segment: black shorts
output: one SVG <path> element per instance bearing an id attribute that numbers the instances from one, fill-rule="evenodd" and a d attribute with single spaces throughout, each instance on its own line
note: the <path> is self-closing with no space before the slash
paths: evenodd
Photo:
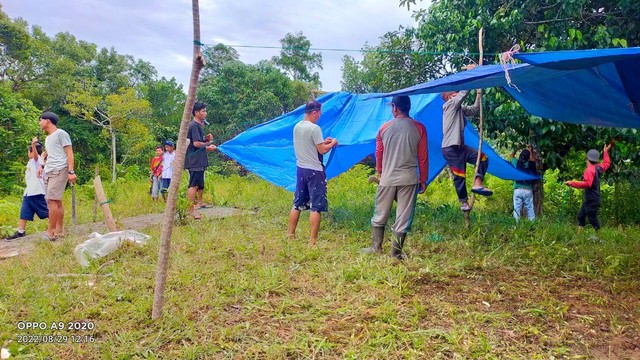
<path id="1" fill-rule="evenodd" d="M 314 212 L 325 212 L 328 210 L 327 189 L 327 183 L 325 171 L 314 170 L 297 167 L 296 187 L 293 204 L 293 209 L 298 210 L 310 210 Z"/>
<path id="2" fill-rule="evenodd" d="M 20 213 L 20 219 L 24 220 L 33 221 L 34 219 L 34 215 L 37 214 L 40 219 L 44 219 L 48 218 L 48 208 L 47 203 L 45 199 L 45 195 L 41 194 L 40 195 L 24 196 Z"/>
<path id="3" fill-rule="evenodd" d="M 190 169 L 189 174 L 189 183 L 188 188 L 197 187 L 199 191 L 204 189 L 204 170 L 202 171 L 191 171 Z"/>

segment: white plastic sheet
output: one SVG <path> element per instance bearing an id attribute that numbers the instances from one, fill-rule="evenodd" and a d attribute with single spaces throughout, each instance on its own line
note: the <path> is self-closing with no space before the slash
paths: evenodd
<path id="1" fill-rule="evenodd" d="M 138 245 L 145 245 L 150 238 L 150 236 L 133 230 L 124 230 L 126 231 L 113 232 L 102 235 L 95 232 L 91 234 L 89 239 L 81 244 L 77 245 L 75 249 L 75 256 L 83 268 L 89 266 L 89 258 L 97 259 L 105 256 L 120 248 L 126 240 Z"/>

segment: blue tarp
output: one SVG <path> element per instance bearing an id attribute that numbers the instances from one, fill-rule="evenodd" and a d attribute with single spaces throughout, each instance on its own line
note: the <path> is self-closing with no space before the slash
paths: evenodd
<path id="1" fill-rule="evenodd" d="M 362 159 L 375 152 L 375 138 L 380 127 L 392 118 L 391 109 L 387 104 L 391 99 L 379 97 L 372 100 L 371 95 L 356 95 L 344 92 L 326 94 L 317 100 L 323 104 L 322 113 L 318 125 L 323 129 L 323 136 L 337 138 L 339 146 L 324 156 L 327 176 L 330 179 L 346 171 Z M 293 146 L 293 127 L 304 117 L 304 106 L 296 110 L 248 130 L 219 146 L 218 149 L 238 162 L 252 172 L 269 181 L 290 191 L 295 190 L 295 179 L 296 167 Z M 445 161 L 441 154 L 442 128 L 442 100 L 438 94 L 411 96 L 412 105 L 411 116 L 426 126 L 428 135 L 429 169 L 429 183 L 444 169 Z M 489 173 L 504 179 L 520 180 L 531 179 L 530 175 L 515 170 L 508 162 L 504 160 L 485 142 L 482 149 L 489 158 Z M 479 138 L 477 133 L 468 122 L 465 131 L 465 142 L 473 148 L 477 148 Z"/>
<path id="2" fill-rule="evenodd" d="M 492 87 L 504 87 L 530 114 L 571 123 L 615 127 L 640 128 L 640 48 L 621 49 L 587 50 L 524 54 L 518 54 L 514 57 L 528 63 L 509 66 L 509 76 L 517 88 L 508 86 L 503 68 L 499 65 L 481 66 L 433 81 L 386 94 L 355 95 L 343 92 L 328 94 L 318 99 L 323 105 L 323 113 L 318 124 L 322 127 L 324 136 L 336 137 L 340 145 L 325 156 L 328 179 L 335 177 L 375 151 L 375 137 L 380 126 L 391 118 L 390 108 L 386 105 L 392 95 L 410 95 L 412 100 L 412 117 L 426 125 L 429 141 L 429 181 L 439 174 L 445 164 L 440 151 L 442 132 L 442 102 L 439 92 Z M 295 159 L 292 140 L 293 126 L 303 118 L 305 110 L 301 107 L 292 112 L 250 129 L 220 146 L 220 150 L 266 180 L 290 190 L 295 188 Z M 485 143 L 483 149 L 490 159 L 489 173 L 504 179 L 525 179 L 529 176 L 514 169 Z M 479 136 L 468 123 L 465 132 L 465 142 L 476 149 Z"/>
<path id="3" fill-rule="evenodd" d="M 640 128 L 640 48 L 585 50 L 516 54 L 516 58 L 528 63 L 508 67 L 509 74 L 514 87 L 508 86 L 504 71 L 500 65 L 479 66 L 469 71 L 464 71 L 450 76 L 389 93 L 381 96 L 410 95 L 492 87 L 502 87 L 507 91 L 531 114 L 560 121 L 578 124 L 630 128 Z"/>

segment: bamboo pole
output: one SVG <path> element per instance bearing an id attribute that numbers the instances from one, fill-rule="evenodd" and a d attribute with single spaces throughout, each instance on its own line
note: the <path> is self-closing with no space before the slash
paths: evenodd
<path id="1" fill-rule="evenodd" d="M 482 154 L 483 136 L 483 108 L 482 99 L 480 99 L 479 108 L 479 138 L 478 153 L 476 162 L 475 167 L 475 171 L 479 168 Z M 470 209 L 464 212 L 465 225 L 466 229 L 470 229 L 470 214 L 473 208 L 475 201 L 475 193 L 472 193 L 471 198 L 469 205 Z M 483 66 L 483 27 L 479 31 L 479 66 Z M 474 174 L 474 182 L 475 180 L 475 173 Z"/>

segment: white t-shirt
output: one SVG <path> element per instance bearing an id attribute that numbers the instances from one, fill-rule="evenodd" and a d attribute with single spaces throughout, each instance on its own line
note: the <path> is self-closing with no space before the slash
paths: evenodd
<path id="1" fill-rule="evenodd" d="M 173 170 L 172 165 L 173 161 L 175 160 L 176 152 L 170 153 L 166 151 L 165 151 L 163 156 L 162 165 L 162 176 L 160 176 L 164 179 L 172 179 Z"/>
<path id="2" fill-rule="evenodd" d="M 67 156 L 64 150 L 64 147 L 72 145 L 70 137 L 68 133 L 62 129 L 58 129 L 46 137 L 45 142 L 45 146 L 47 153 L 47 159 L 45 167 L 45 172 L 49 172 L 64 169 L 68 167 L 67 160 Z"/>
<path id="3" fill-rule="evenodd" d="M 296 164 L 298 167 L 312 170 L 323 171 L 323 166 L 319 159 L 318 154 L 317 145 L 323 143 L 322 132 L 319 126 L 309 121 L 302 120 L 294 128 L 293 135 L 294 149 L 297 161 Z"/>
<path id="4" fill-rule="evenodd" d="M 34 159 L 29 159 L 26 167 L 25 174 L 26 187 L 24 191 L 23 196 L 31 196 L 45 194 L 43 179 L 37 177 L 38 166 L 39 167 L 42 160 L 40 155 L 38 161 L 32 160 Z"/>

